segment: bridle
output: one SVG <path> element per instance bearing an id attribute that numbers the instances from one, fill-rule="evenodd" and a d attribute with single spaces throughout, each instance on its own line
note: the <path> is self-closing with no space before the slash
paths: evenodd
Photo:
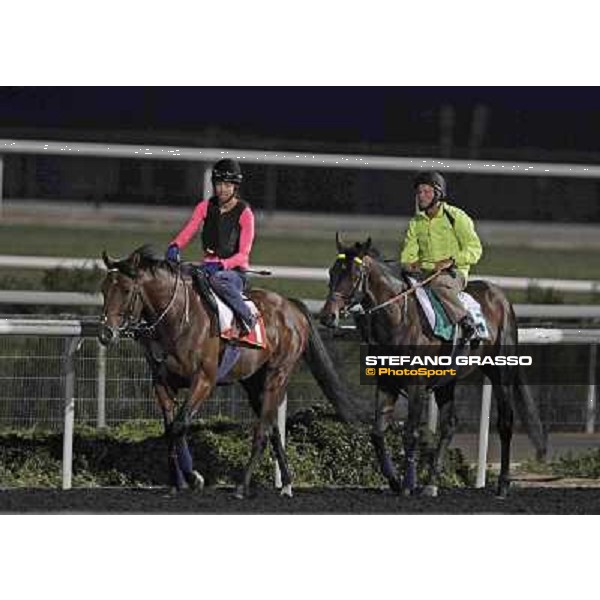
<path id="1" fill-rule="evenodd" d="M 359 267 L 359 274 L 348 295 L 333 289 L 335 282 L 332 281 L 330 285 L 330 293 L 327 299 L 332 301 L 339 298 L 345 303 L 340 310 L 340 314 L 344 316 L 352 313 L 363 316 L 369 316 L 374 313 L 393 303 L 401 300 L 410 294 L 415 288 L 409 288 L 382 303 L 366 308 L 362 305 L 365 297 L 373 297 L 368 288 L 368 275 L 367 268 L 362 258 L 355 256 L 352 261 Z M 348 257 L 343 253 L 337 255 L 337 260 L 344 260 Z"/>
<path id="2" fill-rule="evenodd" d="M 185 295 L 185 306 L 179 326 L 177 334 L 174 338 L 178 338 L 184 325 L 189 323 L 189 291 L 181 276 L 181 268 L 178 266 L 176 274 L 176 279 L 169 302 L 154 321 L 150 323 L 143 317 L 144 309 L 153 308 L 145 303 L 140 283 L 137 278 L 132 278 L 133 282 L 133 288 L 131 292 L 125 308 L 120 314 L 122 318 L 122 322 L 116 329 L 118 336 L 127 337 L 135 339 L 144 338 L 153 338 L 156 334 L 156 329 L 169 313 L 175 302 L 180 284 L 183 284 Z M 138 318 L 134 317 L 137 301 L 141 302 L 141 309 Z M 108 317 L 105 313 L 102 318 L 101 324 L 106 326 Z M 111 268 L 108 273 L 117 272 L 122 273 L 117 268 Z"/>
<path id="3" fill-rule="evenodd" d="M 349 293 L 345 294 L 333 289 L 335 282 L 330 282 L 330 292 L 327 300 L 333 301 L 339 298 L 345 303 L 340 310 L 342 316 L 352 313 L 360 315 L 368 316 L 394 303 L 401 301 L 417 291 L 417 289 L 424 286 L 437 277 L 445 269 L 439 269 L 429 276 L 411 287 L 397 294 L 383 302 L 375 305 L 366 309 L 361 305 L 366 295 L 373 297 L 369 292 L 368 287 L 367 269 L 362 258 L 355 256 L 352 261 L 359 267 L 359 275 Z M 346 254 L 341 253 L 337 255 L 337 260 L 346 260 Z M 407 306 L 406 301 L 403 306 L 404 311 L 406 314 Z"/>
<path id="4" fill-rule="evenodd" d="M 344 316 L 350 313 L 355 309 L 360 313 L 365 313 L 364 309 L 362 305 L 365 296 L 368 292 L 367 287 L 367 271 L 363 261 L 360 257 L 356 256 L 352 260 L 359 268 L 359 275 L 352 287 L 349 293 L 345 294 L 333 289 L 337 281 L 330 281 L 330 291 L 327 300 L 334 301 L 339 298 L 345 303 L 340 311 Z M 341 253 L 336 256 L 336 261 L 343 261 L 347 258 L 346 254 Z"/>

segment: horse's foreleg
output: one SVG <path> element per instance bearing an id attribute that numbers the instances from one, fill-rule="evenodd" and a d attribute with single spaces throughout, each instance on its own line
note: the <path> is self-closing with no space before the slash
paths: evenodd
<path id="1" fill-rule="evenodd" d="M 170 452 L 174 452 L 176 465 L 187 486 L 192 490 L 202 490 L 204 486 L 204 479 L 200 473 L 193 468 L 193 458 L 189 448 L 186 435 L 194 415 L 199 409 L 202 403 L 209 394 L 212 387 L 207 380 L 199 378 L 193 385 L 188 400 L 177 410 L 170 428 L 169 442 L 170 446 Z"/>
<path id="2" fill-rule="evenodd" d="M 396 394 L 392 393 L 387 393 L 383 395 L 383 399 L 378 398 L 376 409 L 375 422 L 373 430 L 371 434 L 371 439 L 382 474 L 387 480 L 392 491 L 399 493 L 401 490 L 401 480 L 398 474 L 387 449 L 385 442 L 385 432 L 392 420 L 396 399 Z"/>
<path id="3" fill-rule="evenodd" d="M 201 490 L 204 485 L 204 479 L 198 472 L 193 469 L 193 459 L 185 435 L 179 436 L 174 436 L 167 432 L 168 455 L 169 483 L 173 492 L 181 491 L 187 483 L 188 488 L 194 490 Z"/>
<path id="4" fill-rule="evenodd" d="M 166 434 L 167 440 L 167 455 L 169 479 L 169 486 L 172 493 L 178 492 L 185 487 L 185 478 L 179 465 L 177 453 L 177 445 L 176 440 L 167 430 Z"/>
<path id="5" fill-rule="evenodd" d="M 176 450 L 178 466 L 190 490 L 201 491 L 204 486 L 204 479 L 200 473 L 193 469 L 193 460 L 187 441 L 186 436 L 184 435 L 176 439 Z"/>
<path id="6" fill-rule="evenodd" d="M 408 495 L 413 493 L 417 486 L 417 447 L 419 436 L 419 430 L 425 395 L 425 390 L 418 386 L 413 386 L 409 388 L 408 409 L 408 415 L 403 436 L 403 441 L 405 453 L 405 466 L 403 488 L 403 494 Z"/>
<path id="7" fill-rule="evenodd" d="M 162 412 L 165 437 L 167 444 L 167 465 L 169 486 L 174 493 L 180 490 L 184 487 L 185 478 L 180 468 L 177 453 L 176 439 L 172 433 L 172 429 L 174 418 L 174 401 L 171 395 L 163 385 L 155 385 L 154 388 L 155 395 Z"/>

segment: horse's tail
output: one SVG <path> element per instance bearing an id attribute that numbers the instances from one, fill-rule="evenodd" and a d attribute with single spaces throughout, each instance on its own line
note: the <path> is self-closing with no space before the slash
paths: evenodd
<path id="1" fill-rule="evenodd" d="M 524 374 L 519 366 L 514 384 L 515 408 L 536 451 L 537 460 L 545 460 L 547 453 L 547 435 L 542 424 L 537 406 L 530 389 L 524 378 Z"/>
<path id="2" fill-rule="evenodd" d="M 300 311 L 305 317 L 309 328 L 307 345 L 304 351 L 304 357 L 314 377 L 325 395 L 335 408 L 337 414 L 345 421 L 354 421 L 365 420 L 367 413 L 367 406 L 352 395 L 345 382 L 341 379 L 318 331 L 315 323 L 308 309 L 299 299 L 289 299 Z"/>
<path id="3" fill-rule="evenodd" d="M 514 407 L 536 451 L 537 460 L 545 460 L 547 453 L 547 436 L 541 420 L 537 405 L 534 399 L 521 367 L 517 366 L 513 382 L 514 396 Z M 512 347 L 516 351 L 518 342 L 518 333 L 517 320 L 512 306 L 507 299 L 508 309 L 505 313 L 502 336 L 502 344 L 503 348 Z"/>

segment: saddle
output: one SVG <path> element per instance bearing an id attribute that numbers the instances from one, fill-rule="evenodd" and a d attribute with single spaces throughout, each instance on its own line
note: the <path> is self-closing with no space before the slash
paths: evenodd
<path id="1" fill-rule="evenodd" d="M 444 341 L 449 342 L 455 342 L 458 334 L 458 326 L 449 319 L 444 309 L 443 304 L 434 290 L 427 286 L 416 288 L 415 293 L 419 304 L 430 326 L 432 333 Z M 470 314 L 475 325 L 476 335 L 474 339 L 485 340 L 491 339 L 486 321 L 479 304 L 468 292 L 460 291 L 458 297 L 466 311 Z M 414 287 L 417 282 L 415 279 L 408 277 L 409 284 Z"/>
<path id="2" fill-rule="evenodd" d="M 253 301 L 244 294 L 243 298 L 253 314 L 257 316 L 256 324 L 253 330 L 247 335 L 242 336 L 233 311 L 211 288 L 208 278 L 199 270 L 192 265 L 186 265 L 188 273 L 191 275 L 195 290 L 215 316 L 214 322 L 219 330 L 212 333 L 218 334 L 222 339 L 232 343 L 254 348 L 264 348 L 266 344 L 266 332 L 263 318 Z"/>
<path id="3" fill-rule="evenodd" d="M 232 309 L 215 294 L 210 290 L 217 303 L 217 311 L 220 334 L 220 337 L 225 340 L 253 347 L 264 348 L 266 337 L 264 322 L 254 302 L 245 296 L 243 296 L 243 300 L 250 310 L 257 318 L 254 328 L 248 335 L 240 336 L 239 328 Z"/>

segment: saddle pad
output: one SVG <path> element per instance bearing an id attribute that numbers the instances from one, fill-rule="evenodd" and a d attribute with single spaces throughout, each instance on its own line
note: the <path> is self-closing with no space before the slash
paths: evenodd
<path id="1" fill-rule="evenodd" d="M 415 294 L 420 305 L 434 335 L 446 341 L 453 341 L 455 326 L 448 318 L 439 299 L 434 294 L 430 294 L 431 290 L 422 286 L 416 288 Z M 411 286 L 415 286 L 418 282 L 410 277 L 409 279 Z"/>
<path id="2" fill-rule="evenodd" d="M 450 321 L 443 308 L 443 305 L 434 291 L 429 288 L 418 287 L 415 292 L 419 303 L 424 313 L 434 335 L 446 341 L 452 341 L 453 339 L 456 326 Z M 482 313 L 480 304 L 469 294 L 465 292 L 459 292 L 458 296 L 463 306 L 473 318 L 476 327 L 477 337 L 480 339 L 489 339 L 489 332 L 485 318 Z M 409 277 L 411 285 L 416 285 L 417 281 Z"/>
<path id="3" fill-rule="evenodd" d="M 239 331 L 232 309 L 226 304 L 215 294 L 213 294 L 218 308 L 219 319 L 220 337 L 227 340 L 257 348 L 264 348 L 266 344 L 266 335 L 264 323 L 262 316 L 252 301 L 245 298 L 244 301 L 254 315 L 258 317 L 254 329 L 246 336 L 240 338 Z"/>
<path id="4" fill-rule="evenodd" d="M 458 293 L 458 297 L 461 301 L 464 307 L 471 315 L 475 324 L 477 335 L 480 339 L 489 339 L 490 336 L 486 321 L 481 309 L 481 305 L 469 294 L 463 291 Z"/>

